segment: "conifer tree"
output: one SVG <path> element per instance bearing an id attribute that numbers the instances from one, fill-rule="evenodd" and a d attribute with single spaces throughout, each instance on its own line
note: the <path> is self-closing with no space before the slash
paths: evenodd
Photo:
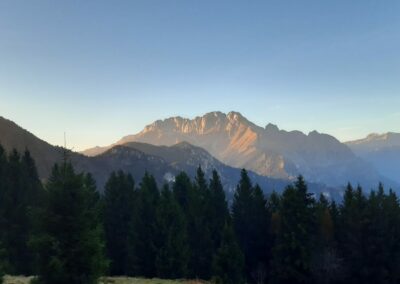
<path id="1" fill-rule="evenodd" d="M 118 173 L 112 172 L 105 186 L 105 190 L 103 198 L 103 202 L 104 210 L 103 214 L 107 256 L 110 261 L 110 275 L 130 275 L 132 267 L 130 261 L 132 260 L 129 242 L 129 235 L 133 220 L 135 197 L 133 177 L 120 171 Z"/>
<path id="2" fill-rule="evenodd" d="M 157 224 L 158 234 L 157 253 L 155 263 L 158 278 L 177 279 L 185 277 L 187 272 L 187 265 L 189 254 L 189 250 L 187 240 L 186 221 L 182 210 L 169 189 L 168 185 L 165 185 L 162 190 L 159 204 L 157 210 Z"/>
<path id="3" fill-rule="evenodd" d="M 212 238 L 213 244 L 214 252 L 220 247 L 222 236 L 223 231 L 225 225 L 230 218 L 229 213 L 228 205 L 226 199 L 224 190 L 219 176 L 217 171 L 213 169 L 211 180 L 210 178 L 209 185 L 210 199 L 209 203 L 207 207 L 207 217 L 210 223 L 210 230 Z"/>
<path id="4" fill-rule="evenodd" d="M 220 284 L 238 284 L 245 283 L 244 278 L 244 258 L 236 239 L 232 226 L 227 222 L 224 227 L 220 247 L 217 252 L 213 259 L 213 278 L 215 283 Z"/>
<path id="5" fill-rule="evenodd" d="M 5 208 L 6 186 L 6 172 L 5 174 L 7 163 L 7 159 L 4 148 L 0 144 L 0 283 L 2 283 L 4 274 L 5 274 L 7 261 L 7 254 L 6 249 L 4 246 L 4 242 L 6 239 L 6 224 L 4 208 Z"/>
<path id="6" fill-rule="evenodd" d="M 362 283 L 358 281 L 363 281 L 364 259 L 366 224 L 366 214 L 367 200 L 365 196 L 363 195 L 361 187 L 357 187 L 356 191 L 349 183 L 344 194 L 342 205 L 340 209 L 339 236 L 339 249 L 347 271 L 345 271 L 347 281 L 350 281 L 354 283 Z"/>
<path id="7" fill-rule="evenodd" d="M 185 172 L 181 172 L 175 177 L 175 181 L 173 184 L 173 193 L 176 200 L 183 210 L 186 215 L 189 211 L 190 207 L 189 207 L 193 193 L 192 185 L 191 181 L 189 177 Z"/>
<path id="8" fill-rule="evenodd" d="M 189 243 L 191 247 L 191 253 L 189 263 L 189 276 L 202 279 L 209 279 L 212 273 L 211 260 L 213 256 L 213 245 L 211 233 L 211 220 L 209 214 L 210 199 L 211 197 L 208 185 L 203 171 L 199 165 L 196 175 L 195 181 L 192 187 L 191 194 L 189 197 L 189 207 L 187 212 L 188 228 L 188 233 Z"/>
<path id="9" fill-rule="evenodd" d="M 159 200 L 159 192 L 156 181 L 153 176 L 146 172 L 139 185 L 137 201 L 137 212 L 134 216 L 133 225 L 131 228 L 130 239 L 130 245 L 133 252 L 133 274 L 146 277 L 156 277 L 156 267 L 155 267 L 157 252 L 157 235 L 158 231 L 157 224 L 157 211 Z"/>
<path id="10" fill-rule="evenodd" d="M 240 246 L 244 254 L 245 260 L 245 264 L 247 276 L 249 276 L 250 270 L 253 264 L 249 261 L 251 258 L 253 246 L 253 235 L 251 221 L 252 217 L 251 215 L 253 203 L 253 194 L 252 185 L 250 179 L 247 174 L 247 171 L 243 169 L 241 173 L 241 178 L 235 192 L 232 207 L 232 214 L 234 229 Z"/>
<path id="11" fill-rule="evenodd" d="M 28 244 L 33 228 L 32 212 L 36 210 L 41 202 L 43 190 L 39 180 L 35 164 L 28 150 L 22 156 L 14 149 L 8 157 L 8 162 L 5 163 L 4 154 L 2 159 L 3 161 L 3 174 L 1 190 L 1 200 L 3 231 L 3 244 L 7 251 L 9 267 L 8 272 L 13 274 L 28 275 L 33 274 L 34 264 L 34 255 Z"/>
<path id="12" fill-rule="evenodd" d="M 46 201 L 41 212 L 37 217 L 40 222 L 40 232 L 33 238 L 32 242 L 39 256 L 39 273 L 37 281 L 41 283 L 51 284 L 55 283 L 62 284 L 77 283 L 88 284 L 97 283 L 98 277 L 102 275 L 106 267 L 107 263 L 103 255 L 104 246 L 102 238 L 102 230 L 101 221 L 98 215 L 98 203 L 94 204 L 93 190 L 87 187 L 87 182 L 84 175 L 75 173 L 71 164 L 65 161 L 61 166 L 55 165 L 52 171 L 51 176 L 46 187 L 47 191 Z"/>
<path id="13" fill-rule="evenodd" d="M 273 249 L 272 268 L 271 280 L 275 283 L 309 283 L 311 280 L 311 271 L 312 233 L 313 228 L 315 225 L 313 210 L 313 201 L 307 190 L 307 187 L 302 177 L 300 175 L 294 186 L 290 185 L 283 192 L 280 204 L 280 229 Z"/>
<path id="14" fill-rule="evenodd" d="M 268 265 L 269 261 L 270 250 L 269 246 L 270 242 L 270 217 L 268 213 L 264 196 L 259 186 L 253 187 L 247 172 L 243 169 L 241 173 L 241 177 L 234 196 L 232 207 L 232 212 L 234 228 L 241 248 L 244 254 L 245 260 L 245 270 L 247 278 L 258 282 L 260 278 L 265 279 L 269 269 Z"/>
<path id="15" fill-rule="evenodd" d="M 336 283 L 343 278 L 343 269 L 341 260 L 338 255 L 335 239 L 335 226 L 331 211 L 332 213 L 331 205 L 325 196 L 321 193 L 319 200 L 315 205 L 316 225 L 315 235 L 313 239 L 314 244 L 312 254 L 312 262 L 311 267 L 314 280 L 318 283 Z M 333 208 L 335 208 L 335 203 L 333 203 Z"/>

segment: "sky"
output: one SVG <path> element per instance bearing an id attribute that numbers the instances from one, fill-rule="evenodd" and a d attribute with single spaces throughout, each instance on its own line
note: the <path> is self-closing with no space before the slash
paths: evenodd
<path id="1" fill-rule="evenodd" d="M 273 123 L 286 130 L 317 131 L 333 135 L 342 141 L 360 138 L 372 132 L 400 131 L 400 1 L 339 0 L 331 1 L 294 0 L 258 1 L 173 0 L 59 1 L 0 0 L 0 115 L 13 121 L 43 139 L 55 145 L 62 145 L 65 131 L 67 135 L 68 147 L 81 150 L 97 145 L 108 145 L 125 135 L 136 133 L 155 120 L 177 115 L 190 118 L 212 111 L 238 111 L 260 126 Z"/>

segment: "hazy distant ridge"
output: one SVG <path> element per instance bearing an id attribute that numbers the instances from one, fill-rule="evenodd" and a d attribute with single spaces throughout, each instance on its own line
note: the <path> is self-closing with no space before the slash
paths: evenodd
<path id="1" fill-rule="evenodd" d="M 212 112 L 193 119 L 179 117 L 173 117 L 162 120 L 158 120 L 147 126 L 137 134 L 125 136 L 113 145 L 121 145 L 131 142 L 142 142 L 157 145 L 172 145 L 185 141 L 191 144 L 204 148 L 212 155 L 227 165 L 240 168 L 247 168 L 261 175 L 277 178 L 290 179 L 301 173 L 309 180 L 334 186 L 342 185 L 348 181 L 367 185 L 367 187 L 383 179 L 372 166 L 356 156 L 348 146 L 340 142 L 332 136 L 312 131 L 307 135 L 299 131 L 287 131 L 281 130 L 275 125 L 269 124 L 264 128 L 256 125 L 237 112 L 230 112 L 226 114 L 219 112 Z M 88 149 L 82 153 L 88 155 L 97 155 L 111 147 Z"/>

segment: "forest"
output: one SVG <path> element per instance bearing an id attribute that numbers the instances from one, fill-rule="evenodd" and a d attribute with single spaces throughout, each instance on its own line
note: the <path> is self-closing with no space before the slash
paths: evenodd
<path id="1" fill-rule="evenodd" d="M 88 284 L 97 283 L 100 276 L 139 276 L 148 278 L 179 279 L 202 279 L 221 284 L 257 283 L 398 283 L 400 279 L 400 207 L 396 193 L 380 184 L 372 191 L 348 184 L 341 201 L 336 202 L 323 195 L 316 196 L 308 191 L 306 182 L 301 175 L 281 193 L 265 190 L 252 182 L 244 168 L 232 199 L 227 200 L 217 171 L 208 180 L 200 166 L 193 180 L 184 172 L 179 173 L 172 183 L 159 186 L 149 171 L 138 181 L 134 181 L 130 174 L 120 171 L 111 174 L 101 195 L 96 187 L 96 182 L 90 173 L 76 173 L 66 154 L 61 163 L 54 165 L 51 175 L 45 183 L 39 179 L 34 161 L 29 152 L 19 153 L 15 150 L 8 154 L 0 146 L 0 275 L 35 275 L 33 283 L 54 284 Z"/>

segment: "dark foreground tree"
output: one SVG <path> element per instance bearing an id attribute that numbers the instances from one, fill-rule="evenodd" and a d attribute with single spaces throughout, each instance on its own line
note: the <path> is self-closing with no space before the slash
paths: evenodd
<path id="1" fill-rule="evenodd" d="M 301 175 L 293 186 L 288 186 L 283 193 L 280 203 L 280 222 L 275 244 L 273 249 L 272 268 L 271 280 L 275 283 L 310 283 L 311 279 L 311 258 L 313 234 L 313 228 L 315 228 L 315 223 L 313 211 L 313 200 L 307 191 L 307 187 Z"/>
<path id="2" fill-rule="evenodd" d="M 252 282 L 264 282 L 269 270 L 270 244 L 270 219 L 263 193 L 258 185 L 253 187 L 247 172 L 243 169 L 241 173 L 241 177 L 234 196 L 232 207 L 232 213 L 234 229 L 240 246 L 244 254 L 245 260 L 245 270 L 247 279 Z"/>
<path id="3" fill-rule="evenodd" d="M 172 279 L 178 279 L 186 276 L 187 268 L 187 264 L 189 257 L 189 250 L 187 241 L 186 224 L 185 218 L 182 210 L 169 189 L 168 185 L 165 185 L 161 193 L 160 201 L 157 210 L 157 219 L 158 237 L 156 261 L 155 265 L 156 265 L 157 276 L 161 278 Z"/>
<path id="4" fill-rule="evenodd" d="M 133 275 L 142 276 L 150 278 L 156 276 L 156 267 L 155 267 L 157 251 L 157 237 L 158 233 L 157 222 L 157 209 L 160 196 L 156 181 L 154 177 L 146 172 L 140 184 L 138 191 L 136 212 L 134 216 L 133 224 L 131 228 L 130 241 L 130 245 L 133 255 L 132 263 L 133 269 Z"/>
<path id="5" fill-rule="evenodd" d="M 32 213 L 39 205 L 42 192 L 42 186 L 39 180 L 35 164 L 27 150 L 21 158 L 19 153 L 15 150 L 9 155 L 8 160 L 5 159 L 4 152 L 0 150 L 4 154 L 0 154 L 1 166 L 0 172 L 1 177 L 0 196 L 1 219 L 2 241 L 4 246 L 7 250 L 7 257 L 9 265 L 6 273 L 21 275 L 29 275 L 33 273 L 34 260 L 34 256 L 31 249 L 28 244 L 32 231 Z"/>
<path id="6" fill-rule="evenodd" d="M 92 202 L 96 199 L 92 188 L 87 181 L 85 175 L 75 173 L 71 164 L 64 162 L 61 166 L 55 165 L 48 183 L 46 201 L 41 211 L 37 217 L 40 222 L 37 235 L 33 238 L 32 243 L 40 257 L 38 270 L 39 274 L 37 279 L 38 283 L 55 284 L 68 284 L 75 283 L 88 284 L 97 283 L 97 279 L 104 273 L 107 263 L 103 255 L 104 245 L 102 239 L 102 228 L 100 220 L 98 203 Z"/>
<path id="7" fill-rule="evenodd" d="M 213 259 L 213 271 L 214 279 L 215 283 L 222 284 L 237 284 L 244 283 L 244 279 L 243 275 L 244 269 L 244 260 L 243 255 L 238 244 L 233 230 L 231 225 L 227 223 L 224 228 L 221 241 L 221 245 Z"/>
<path id="8" fill-rule="evenodd" d="M 109 271 L 110 275 L 129 275 L 131 269 L 130 259 L 131 261 L 129 241 L 129 234 L 133 219 L 133 212 L 135 208 L 134 204 L 135 200 L 134 184 L 133 177 L 120 171 L 117 173 L 112 173 L 107 183 L 106 184 L 103 199 L 103 207 L 104 205 L 103 215 L 107 255 L 110 261 L 110 267 Z"/>

